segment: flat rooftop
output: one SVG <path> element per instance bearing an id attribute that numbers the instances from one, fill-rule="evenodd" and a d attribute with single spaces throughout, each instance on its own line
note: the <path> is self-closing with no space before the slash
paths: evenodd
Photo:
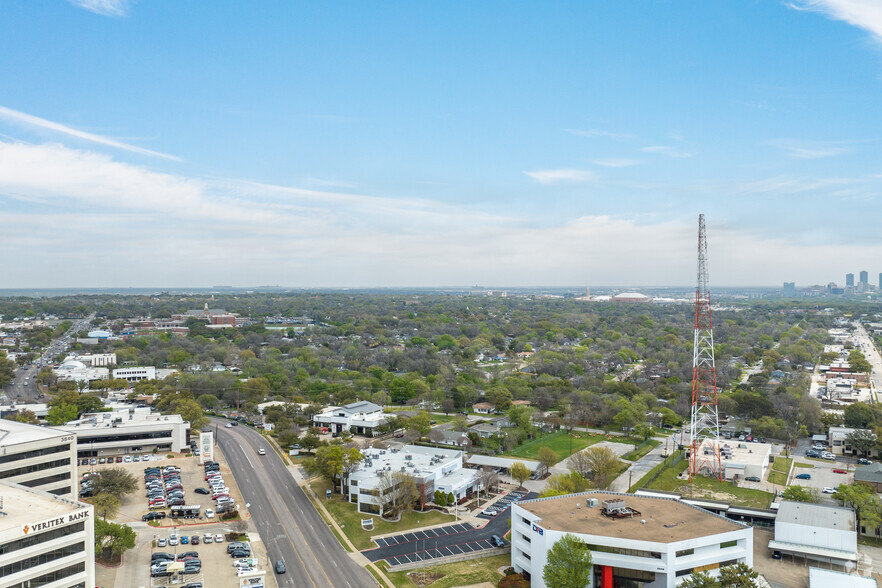
<path id="1" fill-rule="evenodd" d="M 6 516 L 0 515 L 0 529 L 7 529 L 20 527 L 41 520 L 60 516 L 89 505 L 80 503 L 42 491 L 15 484 L 0 482 L 0 496 L 3 500 L 2 512 L 6 513 Z"/>
<path id="2" fill-rule="evenodd" d="M 7 446 L 37 441 L 56 438 L 63 436 L 70 435 L 70 432 L 52 428 L 26 424 L 5 420 L 0 420 L 0 446 Z"/>
<path id="3" fill-rule="evenodd" d="M 746 527 L 735 522 L 672 499 L 599 492 L 589 492 L 552 498 L 518 502 L 518 506 L 541 518 L 541 525 L 545 528 L 583 534 L 662 543 L 676 542 L 699 537 L 742 530 Z M 604 500 L 624 500 L 625 505 L 642 513 L 631 518 L 613 518 L 603 515 L 601 506 Z M 599 506 L 591 508 L 584 506 L 590 497 L 599 500 Z"/>

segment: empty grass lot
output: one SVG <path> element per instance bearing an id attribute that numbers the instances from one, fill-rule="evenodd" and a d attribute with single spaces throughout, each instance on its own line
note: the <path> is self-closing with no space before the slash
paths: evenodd
<path id="1" fill-rule="evenodd" d="M 431 584 L 432 588 L 448 588 L 456 586 L 469 586 L 486 582 L 495 586 L 502 576 L 497 570 L 501 567 L 511 565 L 511 558 L 510 553 L 491 557 L 470 560 L 437 566 L 427 566 L 427 572 L 444 576 Z M 385 561 L 378 564 L 397 588 L 412 588 L 416 585 L 406 574 L 418 571 L 416 570 L 390 573 Z"/>
<path id="2" fill-rule="evenodd" d="M 801 462 L 797 462 L 795 466 L 795 467 L 800 468 L 815 468 L 814 464 L 807 463 Z"/>
<path id="3" fill-rule="evenodd" d="M 326 481 L 314 481 L 311 486 L 321 502 L 342 529 L 352 543 L 360 550 L 368 549 L 376 546 L 369 538 L 373 536 L 397 532 L 403 532 L 418 527 L 435 525 L 455 521 L 455 516 L 447 515 L 434 510 L 421 513 L 410 511 L 403 513 L 400 521 L 395 523 L 383 521 L 379 516 L 365 514 L 357 512 L 357 505 L 346 501 L 342 495 L 334 493 L 330 499 L 325 499 L 325 490 L 331 486 Z M 369 531 L 362 529 L 361 520 L 371 518 L 374 522 L 374 529 Z"/>
<path id="4" fill-rule="evenodd" d="M 571 441 L 566 431 L 558 431 L 524 443 L 504 456 L 511 457 L 538 460 L 538 452 L 541 447 L 550 447 L 558 457 L 558 461 L 566 459 L 570 456 Z M 608 440 L 606 436 L 573 431 L 572 436 L 572 452 L 576 453 L 598 442 Z M 634 443 L 630 438 L 611 436 L 609 440 L 625 443 Z"/>
<path id="5" fill-rule="evenodd" d="M 728 481 L 720 482 L 714 478 L 699 476 L 695 477 L 691 484 L 687 481 L 678 479 L 677 475 L 686 470 L 689 462 L 685 459 L 673 467 L 664 470 L 654 482 L 647 487 L 654 489 L 679 493 L 684 496 L 701 497 L 718 500 L 729 501 L 734 504 L 759 508 L 769 508 L 774 495 L 763 491 L 739 487 Z"/>

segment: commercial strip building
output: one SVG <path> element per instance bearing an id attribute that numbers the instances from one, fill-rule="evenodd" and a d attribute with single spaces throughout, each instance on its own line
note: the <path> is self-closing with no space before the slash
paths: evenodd
<path id="1" fill-rule="evenodd" d="M 802 559 L 820 562 L 826 565 L 836 565 L 848 570 L 854 569 L 858 560 L 857 547 L 857 533 L 855 515 L 853 509 L 816 504 L 787 501 L 781 501 L 775 521 L 775 534 L 768 546 L 770 550 Z"/>
<path id="2" fill-rule="evenodd" d="M 95 587 L 93 506 L 17 484 L 0 483 L 0 560 L 0 583 L 5 588 L 29 588 L 38 586 L 48 588 L 90 588 Z"/>
<path id="3" fill-rule="evenodd" d="M 71 381 L 86 384 L 95 381 L 108 379 L 109 375 L 109 369 L 105 367 L 92 367 L 77 359 L 68 358 L 60 365 L 52 370 L 58 381 Z"/>
<path id="4" fill-rule="evenodd" d="M 471 454 L 466 461 L 467 466 L 476 468 L 487 467 L 499 470 L 503 470 L 507 472 L 514 463 L 521 463 L 525 465 L 532 474 L 539 472 L 542 467 L 541 462 L 529 460 L 507 458 L 475 454 Z"/>
<path id="5" fill-rule="evenodd" d="M 377 427 L 387 423 L 381 406 L 368 401 L 360 401 L 340 407 L 328 407 L 313 416 L 313 421 L 316 426 L 327 427 L 333 432 L 339 433 L 345 431 L 352 431 L 355 435 L 375 436 Z"/>
<path id="6" fill-rule="evenodd" d="M 675 499 L 596 491 L 513 503 L 511 510 L 511 564 L 516 571 L 528 574 L 533 588 L 545 588 L 543 573 L 551 547 L 568 532 L 589 545 L 594 570 L 590 587 L 612 588 L 616 582 L 640 582 L 646 588 L 673 588 L 686 577 L 697 572 L 706 572 L 717 577 L 720 568 L 740 562 L 753 565 L 753 528 Z"/>
<path id="7" fill-rule="evenodd" d="M 98 457 L 150 452 L 154 450 L 162 452 L 182 452 L 189 447 L 190 423 L 177 414 L 165 415 L 155 413 L 148 407 L 127 407 L 105 412 L 83 414 L 80 419 L 62 425 L 56 428 L 76 436 L 79 457 Z"/>
<path id="8" fill-rule="evenodd" d="M 137 382 L 143 380 L 153 380 L 157 379 L 157 369 L 152 366 L 142 366 L 140 367 L 128 367 L 118 368 L 113 370 L 113 378 L 126 380 L 130 382 Z"/>
<path id="9" fill-rule="evenodd" d="M 77 449 L 76 437 L 69 432 L 59 428 L 42 427 L 6 420 L 0 420 L 0 482 L 17 484 L 47 492 L 54 495 L 76 497 L 78 492 L 76 467 Z"/>
<path id="10" fill-rule="evenodd" d="M 864 431 L 861 429 L 857 429 L 845 427 L 829 427 L 827 440 L 828 446 L 828 450 L 835 455 L 839 455 L 850 454 L 854 452 L 849 441 L 849 436 L 853 434 L 857 431 Z"/>
<path id="11" fill-rule="evenodd" d="M 411 476 L 417 485 L 421 506 L 433 500 L 435 492 L 452 493 L 457 502 L 467 497 L 479 489 L 481 477 L 477 470 L 463 468 L 463 451 L 411 445 L 406 445 L 401 450 L 369 448 L 364 451 L 365 459 L 347 479 L 349 502 L 357 503 L 359 513 L 380 514 L 389 499 L 382 495 L 387 483 L 383 478 L 399 472 Z"/>

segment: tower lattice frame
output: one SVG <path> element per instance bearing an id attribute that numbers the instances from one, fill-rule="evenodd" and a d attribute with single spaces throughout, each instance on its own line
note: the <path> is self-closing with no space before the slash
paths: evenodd
<path id="1" fill-rule="evenodd" d="M 707 247 L 704 214 L 699 214 L 697 285 L 695 303 L 693 362 L 690 434 L 691 438 L 690 445 L 689 481 L 701 473 L 722 480 L 722 474 L 719 437 L 719 425 L 713 339 L 713 326 L 710 294 L 708 286 L 707 255 Z"/>

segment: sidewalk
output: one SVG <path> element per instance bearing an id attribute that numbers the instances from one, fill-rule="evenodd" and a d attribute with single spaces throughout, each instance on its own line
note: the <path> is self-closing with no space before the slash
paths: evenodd
<path id="1" fill-rule="evenodd" d="M 676 449 L 677 445 L 676 434 L 664 439 L 660 445 L 652 450 L 645 456 L 632 464 L 629 468 L 613 481 L 608 490 L 618 492 L 628 492 L 629 487 L 641 479 L 641 478 L 664 460 L 665 450 L 669 455 Z"/>

